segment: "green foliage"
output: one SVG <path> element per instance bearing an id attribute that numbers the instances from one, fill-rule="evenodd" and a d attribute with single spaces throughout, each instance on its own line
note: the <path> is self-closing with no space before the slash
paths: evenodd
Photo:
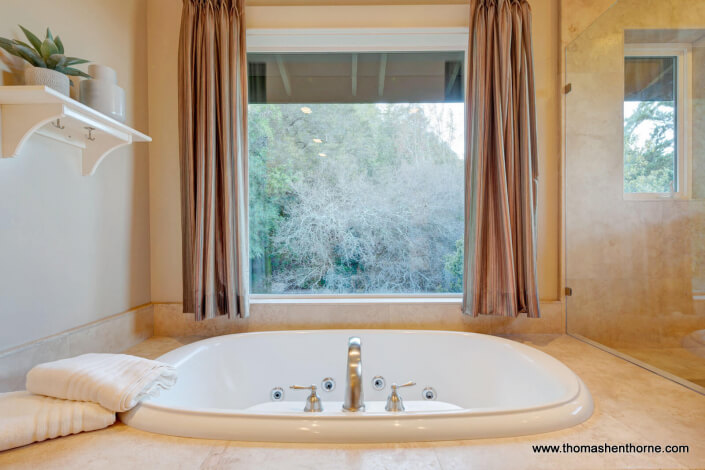
<path id="1" fill-rule="evenodd" d="M 87 78 L 92 78 L 88 74 L 71 66 L 82 64 L 89 62 L 88 60 L 72 57 L 68 57 L 64 55 L 64 46 L 59 36 L 54 37 L 48 27 L 46 31 L 46 36 L 43 41 L 31 32 L 20 25 L 21 28 L 30 44 L 24 42 L 19 40 L 12 40 L 4 38 L 0 38 L 0 47 L 9 53 L 23 59 L 35 67 L 46 68 L 54 70 L 70 76 L 79 76 Z"/>
<path id="2" fill-rule="evenodd" d="M 462 292 L 463 286 L 464 248 L 464 239 L 460 239 L 456 241 L 456 250 L 452 253 L 445 256 L 445 269 L 452 277 L 450 283 L 450 292 Z"/>
<path id="3" fill-rule="evenodd" d="M 250 249 L 253 293 L 333 292 L 365 293 L 376 292 L 460 292 L 463 273 L 448 271 L 447 256 L 459 256 L 462 270 L 462 246 L 455 243 L 463 234 L 463 162 L 431 128 L 430 116 L 410 105 L 338 104 L 254 104 L 249 106 Z M 311 108 L 311 114 L 301 113 L 302 105 Z"/>
<path id="4" fill-rule="evenodd" d="M 674 182 L 675 156 L 675 110 L 673 102 L 651 102 L 645 101 L 639 103 L 635 111 L 625 119 L 624 128 L 624 191 L 630 193 L 667 193 L 677 190 L 672 187 Z"/>

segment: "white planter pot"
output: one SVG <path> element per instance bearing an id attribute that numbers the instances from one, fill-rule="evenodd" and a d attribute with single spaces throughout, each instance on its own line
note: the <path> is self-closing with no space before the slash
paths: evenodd
<path id="1" fill-rule="evenodd" d="M 62 73 L 49 69 L 30 66 L 24 69 L 25 85 L 42 85 L 53 89 L 67 96 L 70 96 L 70 81 L 68 76 Z"/>

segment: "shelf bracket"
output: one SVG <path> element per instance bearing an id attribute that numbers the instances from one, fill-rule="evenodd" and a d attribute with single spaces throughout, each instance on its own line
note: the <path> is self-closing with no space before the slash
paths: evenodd
<path id="1" fill-rule="evenodd" d="M 7 158 L 16 157 L 20 152 L 23 145 L 33 133 L 50 122 L 54 122 L 64 116 L 64 106 L 61 104 L 55 104 L 6 104 L 0 105 L 0 136 L 2 143 L 2 157 Z"/>
<path id="2" fill-rule="evenodd" d="M 62 119 L 81 118 L 70 110 L 66 109 L 64 105 L 60 104 L 10 104 L 0 105 L 0 136 L 2 143 L 2 157 L 9 158 L 18 156 L 25 142 L 35 133 L 73 145 L 80 146 L 82 153 L 82 172 L 84 176 L 93 175 L 99 165 L 106 156 L 115 149 L 132 143 L 134 139 L 128 134 L 114 130 L 97 122 L 85 118 L 81 121 L 89 125 L 83 127 L 86 133 L 84 144 L 77 140 L 72 142 L 64 137 L 62 133 L 48 132 L 46 128 L 60 131 L 65 128 Z"/>
<path id="3" fill-rule="evenodd" d="M 0 86 L 0 159 L 18 156 L 22 151 L 24 144 L 32 135 L 38 134 L 81 150 L 82 175 L 93 175 L 103 159 L 115 149 L 137 142 L 150 142 L 151 138 L 107 116 L 52 89 L 42 86 Z"/>
<path id="4" fill-rule="evenodd" d="M 97 168 L 105 157 L 114 150 L 132 143 L 131 139 L 125 140 L 119 139 L 107 134 L 102 134 L 92 140 L 87 140 L 85 149 L 83 149 L 82 168 L 82 172 L 83 176 L 94 175 Z"/>

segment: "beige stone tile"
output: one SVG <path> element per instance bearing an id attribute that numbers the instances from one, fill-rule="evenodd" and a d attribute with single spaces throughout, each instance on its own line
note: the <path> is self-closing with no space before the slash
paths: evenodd
<path id="1" fill-rule="evenodd" d="M 183 337 L 179 338 L 165 337 L 159 337 L 155 336 L 147 340 L 124 351 L 124 353 L 147 358 L 148 359 L 154 359 L 172 350 L 189 343 L 202 339 L 201 337 Z"/>
<path id="2" fill-rule="evenodd" d="M 390 304 L 389 326 L 383 328 L 444 330 L 453 331 L 468 331 L 482 333 L 489 333 L 491 328 L 491 317 L 483 316 L 475 318 L 463 314 L 459 303 L 433 305 L 423 304 Z"/>
<path id="3" fill-rule="evenodd" d="M 384 449 L 366 450 L 360 450 L 353 453 L 351 458 L 348 459 L 349 469 L 366 469 L 385 470 L 389 469 L 412 470 L 439 470 L 443 468 L 433 445 L 425 445 L 417 447 L 397 446 Z"/>
<path id="4" fill-rule="evenodd" d="M 224 317 L 196 323 L 192 314 L 183 314 L 181 304 L 155 304 L 155 334 L 161 336 L 215 336 L 240 332 L 305 329 L 360 328 L 381 328 L 389 324 L 389 306 L 385 304 L 364 304 L 352 305 L 348 304 L 330 305 L 311 303 L 313 304 L 251 304 L 251 316 L 246 319 L 228 319 Z"/>
<path id="5" fill-rule="evenodd" d="M 19 390 L 24 389 L 26 373 L 37 364 L 92 352 L 120 352 L 151 337 L 153 333 L 153 312 L 151 304 L 126 312 L 46 338 L 42 339 L 0 354 L 0 392 Z"/>
<path id="6" fill-rule="evenodd" d="M 481 469 L 577 469 L 672 468 L 684 468 L 670 456 L 662 454 L 655 455 L 647 454 L 534 453 L 532 445 L 562 445 L 566 443 L 572 446 L 582 445 L 623 444 L 630 442 L 637 444 L 645 443 L 638 434 L 618 421 L 598 412 L 590 420 L 576 427 L 556 432 L 515 438 L 468 441 L 462 441 L 455 443 L 441 443 L 435 449 L 444 470 Z"/>
<path id="7" fill-rule="evenodd" d="M 382 328 L 389 323 L 389 304 L 336 304 L 332 305 L 322 304 L 256 304 L 252 306 L 253 310 L 249 319 L 248 331 L 286 330 L 291 329 L 338 329 L 359 328 L 363 329 Z"/>
<path id="8" fill-rule="evenodd" d="M 690 445 L 690 453 L 671 457 L 691 467 L 697 462 L 705 462 L 705 397 L 649 371 L 609 354 L 592 352 L 593 347 L 583 343 L 571 344 L 571 338 L 560 337 L 540 348 L 560 359 L 581 377 L 593 394 L 597 409 L 631 429 L 641 437 L 641 442 L 664 445 L 671 444 Z"/>
<path id="9" fill-rule="evenodd" d="M 619 351 L 653 366 L 678 376 L 687 380 L 692 380 L 705 379 L 705 357 L 698 356 L 683 348 L 618 348 Z"/>
<path id="10" fill-rule="evenodd" d="M 214 446 L 221 445 L 220 441 L 213 441 L 179 438 L 142 432 L 128 427 L 121 423 L 118 423 L 104 430 L 79 434 L 47 441 L 0 453 L 0 468 L 33 470 L 41 468 L 68 469 L 197 469 L 205 461 Z"/>
<path id="11" fill-rule="evenodd" d="M 705 379 L 687 379 L 699 386 L 705 388 Z"/>
<path id="12" fill-rule="evenodd" d="M 244 469 L 319 469 L 323 468 L 350 469 L 441 469 L 432 443 L 370 444 L 302 444 L 230 442 L 225 445 L 213 449 L 200 468 L 209 469 L 231 468 Z"/>
<path id="13" fill-rule="evenodd" d="M 31 368 L 40 363 L 55 360 L 59 358 L 64 358 L 69 356 L 69 351 L 68 340 L 66 336 L 61 336 L 45 341 L 40 341 L 7 353 L 0 356 L 0 392 L 16 391 L 25 389 L 25 378 L 26 374 Z"/>
<path id="14" fill-rule="evenodd" d="M 205 332 L 205 323 L 211 322 L 203 322 L 199 323 L 195 322 L 192 315 L 184 314 L 181 303 L 159 303 L 154 305 L 154 336 L 175 337 L 186 335 L 187 328 L 192 330 L 194 335 Z M 200 326 L 203 330 L 203 332 L 196 329 Z"/>
<path id="15" fill-rule="evenodd" d="M 106 352 L 120 352 L 153 336 L 154 329 L 153 312 L 153 305 L 148 305 L 107 320 L 75 331 L 68 334 L 69 355 L 73 356 L 93 352 L 101 353 Z"/>
<path id="16" fill-rule="evenodd" d="M 378 446 L 371 448 L 352 446 L 277 445 L 253 445 L 245 443 L 231 443 L 211 453 L 202 466 L 203 469 L 217 469 L 234 468 L 246 470 L 305 469 L 326 469 L 330 468 L 343 469 L 414 469 L 425 470 L 442 469 L 432 447 L 418 448 L 406 446 Z"/>
<path id="17" fill-rule="evenodd" d="M 562 28 L 561 37 L 564 46 L 569 43 L 583 31 L 598 17 L 613 4 L 615 0 L 562 0 L 561 17 L 561 24 Z"/>
<path id="18" fill-rule="evenodd" d="M 530 333 L 559 333 L 563 331 L 564 318 L 560 302 L 542 302 L 543 317 L 539 319 L 518 318 L 514 319 L 483 316 L 476 318 L 462 314 L 459 303 L 441 303 L 434 304 L 399 303 L 381 304 L 252 304 L 250 317 L 246 319 L 234 319 L 220 318 L 197 323 L 191 314 L 183 314 L 181 304 L 156 304 L 154 313 L 155 323 L 155 335 L 176 337 L 191 336 L 207 337 L 242 332 L 305 329 L 438 329 L 456 331 L 471 331 L 481 333 L 490 333 L 496 323 L 496 332 L 508 334 L 523 332 Z"/>
<path id="19" fill-rule="evenodd" d="M 504 335 L 519 334 L 562 334 L 565 330 L 565 318 L 561 302 L 543 302 L 540 304 L 541 314 L 541 319 L 529 318 L 525 315 L 521 315 L 516 318 L 498 317 L 492 317 L 491 328 L 491 333 Z"/>

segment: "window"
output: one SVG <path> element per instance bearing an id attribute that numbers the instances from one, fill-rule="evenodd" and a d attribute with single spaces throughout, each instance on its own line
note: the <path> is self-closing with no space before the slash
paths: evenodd
<path id="1" fill-rule="evenodd" d="M 690 190 L 688 181 L 690 161 L 688 140 L 689 138 L 687 104 L 689 46 L 674 44 L 629 44 L 625 49 L 624 128 L 624 193 L 626 199 L 687 198 Z"/>
<path id="2" fill-rule="evenodd" d="M 252 52 L 248 55 L 249 111 L 249 188 L 251 285 L 253 294 L 432 294 L 461 292 L 464 224 L 464 50 L 401 52 Z"/>

